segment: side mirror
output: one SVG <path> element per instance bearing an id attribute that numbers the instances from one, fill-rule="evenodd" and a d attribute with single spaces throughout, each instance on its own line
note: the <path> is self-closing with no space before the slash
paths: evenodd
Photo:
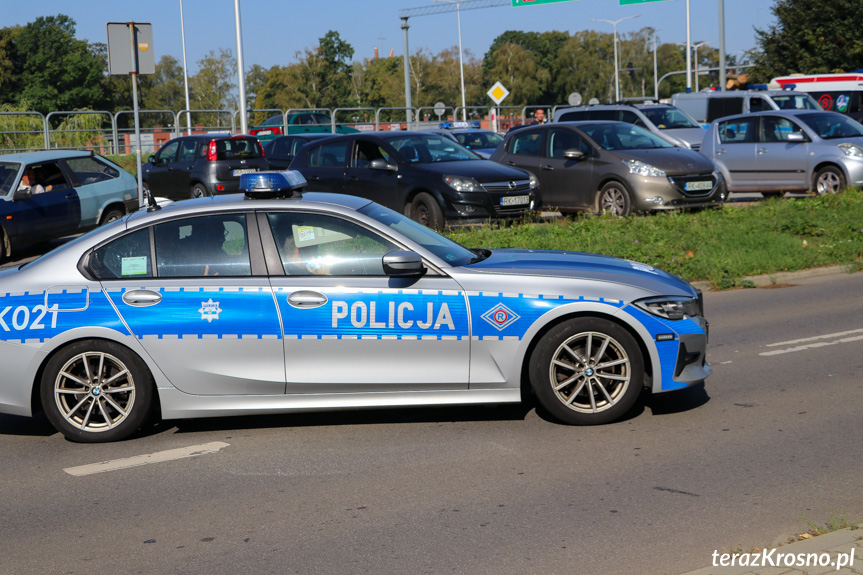
<path id="1" fill-rule="evenodd" d="M 805 142 L 806 138 L 803 133 L 797 132 L 793 132 L 788 134 L 787 141 L 790 142 Z"/>
<path id="2" fill-rule="evenodd" d="M 424 274 L 426 270 L 422 263 L 422 259 L 420 255 L 411 251 L 394 251 L 384 255 L 382 259 L 384 271 L 387 275 L 399 277 L 412 276 L 419 276 Z"/>
<path id="3" fill-rule="evenodd" d="M 155 157 L 154 155 L 150 155 L 147 161 L 150 163 L 155 165 Z"/>
<path id="4" fill-rule="evenodd" d="M 376 159 L 371 161 L 369 167 L 372 169 L 381 170 L 396 171 L 398 170 L 397 166 L 392 165 L 388 163 L 383 159 Z"/>
<path id="5" fill-rule="evenodd" d="M 32 196 L 30 189 L 18 189 L 14 192 L 12 200 L 15 201 L 25 200 L 31 198 Z"/>
<path id="6" fill-rule="evenodd" d="M 575 149 L 568 149 L 564 151 L 564 157 L 568 159 L 576 160 L 580 160 L 584 158 L 585 154 L 581 150 Z"/>

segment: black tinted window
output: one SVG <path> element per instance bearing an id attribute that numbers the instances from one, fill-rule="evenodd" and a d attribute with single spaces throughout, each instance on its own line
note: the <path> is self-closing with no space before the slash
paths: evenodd
<path id="1" fill-rule="evenodd" d="M 98 279 L 130 279 L 152 277 L 152 264 L 150 254 L 149 229 L 143 229 L 123 236 L 95 250 L 92 255 L 90 265 L 91 270 Z"/>
<path id="2" fill-rule="evenodd" d="M 350 142 L 342 141 L 321 145 L 309 151 L 309 167 L 344 167 L 345 160 Z"/>
<path id="3" fill-rule="evenodd" d="M 743 112 L 743 103 L 744 99 L 741 95 L 740 97 L 716 98 L 708 98 L 707 121 L 711 122 L 715 119 L 731 115 L 739 114 Z"/>
<path id="4" fill-rule="evenodd" d="M 217 160 L 242 159 L 256 158 L 260 157 L 260 153 L 257 140 L 252 138 L 229 138 L 231 139 L 219 140 L 216 141 Z"/>
<path id="5" fill-rule="evenodd" d="M 85 185 L 119 177 L 119 172 L 114 168 L 94 157 L 83 157 L 67 159 L 66 164 L 74 173 L 77 180 L 80 185 Z"/>
<path id="6" fill-rule="evenodd" d="M 588 116 L 586 111 L 575 111 L 571 112 L 567 112 L 562 114 L 559 121 L 580 121 L 587 120 Z"/>
<path id="7" fill-rule="evenodd" d="M 246 225 L 246 216 L 242 214 L 222 214 L 171 221 L 154 226 L 157 269 L 160 277 L 240 276 L 247 276 L 251 275 Z"/>
<path id="8" fill-rule="evenodd" d="M 509 148 L 510 153 L 517 155 L 530 156 L 539 156 L 541 152 L 542 132 L 538 130 L 520 130 L 512 136 Z"/>

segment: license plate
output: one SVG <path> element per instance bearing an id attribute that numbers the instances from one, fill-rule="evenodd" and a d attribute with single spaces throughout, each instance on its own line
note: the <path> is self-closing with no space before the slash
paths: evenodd
<path id="1" fill-rule="evenodd" d="M 713 181 L 696 181 L 685 183 L 684 188 L 687 191 L 697 191 L 708 190 L 712 189 L 713 185 Z"/>
<path id="2" fill-rule="evenodd" d="M 258 170 L 254 168 L 249 168 L 251 169 L 236 169 L 231 172 L 235 176 L 239 176 L 243 174 L 250 173 L 254 173 L 258 171 Z"/>
<path id="3" fill-rule="evenodd" d="M 256 136 L 266 136 L 273 135 L 273 131 L 271 130 L 262 130 L 258 132 L 257 132 Z"/>
<path id="4" fill-rule="evenodd" d="M 502 206 L 511 206 L 524 205 L 529 204 L 529 195 L 522 195 L 520 196 L 507 196 L 501 197 L 500 204 Z"/>

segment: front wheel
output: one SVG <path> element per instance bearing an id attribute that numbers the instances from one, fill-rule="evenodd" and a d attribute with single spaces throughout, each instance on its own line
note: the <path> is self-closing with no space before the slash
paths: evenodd
<path id="1" fill-rule="evenodd" d="M 817 196 L 821 196 L 831 194 L 836 194 L 844 191 L 846 187 L 845 177 L 843 173 L 839 168 L 832 166 L 827 166 L 822 168 L 815 174 L 813 188 Z"/>
<path id="2" fill-rule="evenodd" d="M 441 229 L 444 224 L 443 212 L 440 206 L 433 196 L 425 192 L 420 192 L 414 199 L 411 205 L 411 218 L 423 225 L 432 229 Z"/>
<path id="3" fill-rule="evenodd" d="M 127 349 L 113 342 L 97 340 L 86 340 L 72 344 L 61 350 L 47 363 L 41 382 L 41 399 L 46 415 L 53 426 L 71 441 L 91 443 L 116 441 L 127 437 L 142 426 L 151 412 L 154 384 L 150 372 L 139 358 Z"/>
<path id="4" fill-rule="evenodd" d="M 609 423 L 621 417 L 635 402 L 643 385 L 644 364 L 640 348 L 632 335 L 619 325 L 601 318 L 586 317 L 567 320 L 551 329 L 537 345 L 530 359 L 530 382 L 540 405 L 561 422 L 573 425 L 588 425 Z"/>
<path id="5" fill-rule="evenodd" d="M 629 216 L 632 212 L 632 204 L 631 195 L 628 189 L 623 183 L 613 181 L 604 185 L 598 195 L 597 206 L 599 214 L 606 213 L 620 217 Z"/>

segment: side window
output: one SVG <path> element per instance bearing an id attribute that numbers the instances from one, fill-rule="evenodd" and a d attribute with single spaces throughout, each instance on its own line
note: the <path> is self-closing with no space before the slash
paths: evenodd
<path id="1" fill-rule="evenodd" d="M 510 144 L 510 153 L 517 155 L 530 156 L 539 156 L 541 153 L 542 132 L 538 130 L 519 130 L 512 138 Z"/>
<path id="2" fill-rule="evenodd" d="M 762 116 L 761 121 L 760 138 L 761 142 L 787 142 L 789 134 L 794 133 L 802 133 L 801 128 L 786 118 L 771 116 Z"/>
<path id="3" fill-rule="evenodd" d="M 269 223 L 279 251 L 285 273 L 292 276 L 322 275 L 327 276 L 385 276 L 381 259 L 385 254 L 400 248 L 384 238 L 354 223 L 335 217 L 311 214 L 277 212 L 268 214 Z"/>
<path id="4" fill-rule="evenodd" d="M 275 141 L 270 151 L 269 155 L 276 156 L 284 156 L 291 155 L 289 150 L 292 140 L 284 139 L 279 140 Z"/>
<path id="5" fill-rule="evenodd" d="M 564 158 L 564 152 L 569 149 L 575 149 L 582 150 L 581 142 L 579 136 L 574 132 L 564 129 L 551 129 L 548 135 L 548 153 L 549 157 L 561 159 Z"/>
<path id="6" fill-rule="evenodd" d="M 149 227 L 125 235 L 97 249 L 92 253 L 90 261 L 90 268 L 95 277 L 101 280 L 149 278 L 153 276 L 150 252 Z"/>
<path id="7" fill-rule="evenodd" d="M 94 157 L 83 157 L 67 159 L 66 163 L 73 173 L 79 185 L 85 185 L 97 182 L 113 179 L 119 177 L 119 172 L 114 168 Z"/>
<path id="8" fill-rule="evenodd" d="M 156 155 L 156 164 L 164 164 L 173 163 L 175 157 L 179 146 L 179 140 L 173 140 L 162 147 Z"/>
<path id="9" fill-rule="evenodd" d="M 711 122 L 716 119 L 731 115 L 743 113 L 743 96 L 739 97 L 729 97 L 709 98 L 707 109 L 707 121 Z"/>
<path id="10" fill-rule="evenodd" d="M 220 214 L 182 219 L 159 224 L 154 227 L 157 272 L 160 277 L 244 276 L 251 275 L 246 218 L 245 214 Z"/>
<path id="11" fill-rule="evenodd" d="M 773 108 L 766 99 L 759 96 L 760 97 L 751 97 L 749 101 L 749 112 L 758 112 L 772 110 Z"/>
<path id="12" fill-rule="evenodd" d="M 192 139 L 183 140 L 180 146 L 179 154 L 178 158 L 178 162 L 194 162 L 195 160 L 196 140 Z"/>
<path id="13" fill-rule="evenodd" d="M 33 169 L 34 175 L 34 179 L 33 184 L 40 185 L 44 188 L 45 192 L 55 192 L 69 190 L 70 186 L 62 170 L 57 162 L 47 162 L 49 163 L 27 166 Z"/>
<path id="14" fill-rule="evenodd" d="M 355 153 L 352 162 L 351 167 L 358 168 L 368 168 L 372 160 L 383 159 L 389 162 L 389 154 L 382 148 L 375 143 L 363 140 L 356 140 Z"/>
<path id="15" fill-rule="evenodd" d="M 645 123 L 641 119 L 636 113 L 629 110 L 621 110 L 621 116 L 620 120 L 624 122 L 636 125 L 636 126 L 645 127 Z"/>
<path id="16" fill-rule="evenodd" d="M 586 111 L 575 111 L 573 112 L 567 112 L 562 114 L 559 121 L 580 121 L 588 119 Z"/>
<path id="17" fill-rule="evenodd" d="M 327 167 L 340 168 L 344 166 L 348 147 L 351 142 L 334 142 L 336 143 L 324 144 L 312 150 L 309 155 L 309 167 Z"/>
<path id="18" fill-rule="evenodd" d="M 591 110 L 589 114 L 589 119 L 593 121 L 597 120 L 606 121 L 620 121 L 620 112 L 617 110 Z"/>
<path id="19" fill-rule="evenodd" d="M 752 126 L 753 121 L 746 119 L 737 119 L 728 121 L 720 122 L 717 125 L 717 130 L 720 142 L 724 144 L 737 143 L 753 143 L 755 140 L 754 128 Z"/>

